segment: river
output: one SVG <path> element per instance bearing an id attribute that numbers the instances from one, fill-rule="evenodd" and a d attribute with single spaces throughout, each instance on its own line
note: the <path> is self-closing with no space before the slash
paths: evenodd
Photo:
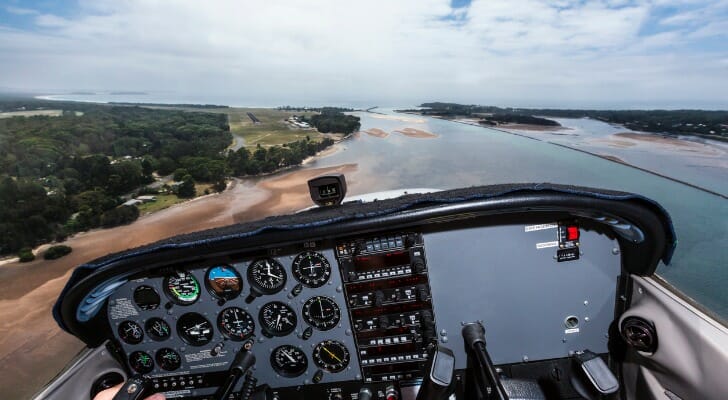
<path id="1" fill-rule="evenodd" d="M 728 256 L 728 201 L 721 197 L 615 162 L 552 144 L 487 128 L 427 117 L 399 114 L 388 111 L 389 117 L 370 113 L 354 113 L 361 118 L 362 130 L 376 128 L 392 133 L 384 139 L 362 133 L 345 142 L 341 151 L 311 163 L 311 167 L 330 166 L 353 162 L 358 164 L 357 170 L 347 177 L 353 194 L 402 188 L 426 187 L 443 189 L 467 186 L 516 182 L 547 182 L 597 187 L 638 193 L 658 201 L 672 216 L 679 241 L 673 261 L 669 266 L 660 265 L 658 273 L 707 308 L 728 319 L 728 270 L 724 267 Z M 434 139 L 413 138 L 392 132 L 406 127 L 411 127 L 438 134 Z M 686 174 L 691 169 L 682 169 L 680 179 L 691 179 Z M 643 151 L 649 150 L 646 143 L 641 145 Z M 699 176 L 698 169 L 692 169 L 694 176 Z"/>

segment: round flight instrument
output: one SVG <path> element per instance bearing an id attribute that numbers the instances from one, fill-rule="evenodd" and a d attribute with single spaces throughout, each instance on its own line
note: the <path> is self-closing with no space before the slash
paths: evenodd
<path id="1" fill-rule="evenodd" d="M 141 327 L 135 322 L 126 320 L 120 323 L 117 331 L 121 339 L 125 342 L 129 344 L 138 344 L 142 342 L 144 334 Z"/>
<path id="2" fill-rule="evenodd" d="M 213 266 L 207 271 L 205 281 L 207 289 L 210 293 L 218 298 L 226 300 L 230 300 L 240 295 L 243 287 L 243 283 L 241 278 L 237 271 L 233 267 L 225 265 Z"/>
<path id="3" fill-rule="evenodd" d="M 348 366 L 350 358 L 349 351 L 343 343 L 333 340 L 327 340 L 317 344 L 313 351 L 313 360 L 317 366 L 326 371 L 334 373 L 342 371 Z"/>
<path id="4" fill-rule="evenodd" d="M 210 342 L 213 337 L 213 328 L 211 323 L 203 316 L 197 313 L 192 312 L 184 314 L 180 317 L 177 323 L 177 331 L 180 337 L 187 343 L 194 346 L 201 346 Z"/>
<path id="5" fill-rule="evenodd" d="M 200 293 L 200 287 L 198 281 L 191 273 L 184 271 L 175 271 L 173 274 L 164 278 L 163 284 L 165 292 L 170 299 L 175 303 L 181 305 L 188 305 L 192 304 L 198 300 Z"/>
<path id="6" fill-rule="evenodd" d="M 221 332 L 227 337 L 235 341 L 241 341 L 247 339 L 253 334 L 255 327 L 255 323 L 252 316 L 244 310 L 238 307 L 230 307 L 221 311 L 218 317 L 218 326 Z"/>
<path id="7" fill-rule="evenodd" d="M 306 355 L 300 348 L 290 345 L 283 345 L 274 349 L 270 357 L 270 361 L 271 365 L 277 374 L 286 377 L 291 378 L 300 376 L 307 370 L 308 362 Z"/>
<path id="8" fill-rule="evenodd" d="M 294 310 L 285 303 L 274 301 L 266 304 L 262 307 L 259 313 L 259 321 L 265 333 L 271 336 L 284 336 L 289 334 L 295 330 L 297 323 L 297 317 Z"/>
<path id="9" fill-rule="evenodd" d="M 153 340 L 157 341 L 161 341 L 165 340 L 170 337 L 171 331 L 169 324 L 162 319 L 154 317 L 146 321 L 145 326 L 145 331 Z"/>
<path id="10" fill-rule="evenodd" d="M 283 289 L 287 279 L 287 275 L 285 270 L 279 262 L 270 258 L 264 258 L 254 262 L 248 267 L 247 274 L 248 279 L 252 287 L 261 294 L 274 294 Z"/>
<path id="11" fill-rule="evenodd" d="M 143 285 L 138 287 L 134 290 L 133 297 L 134 301 L 140 309 L 145 310 L 152 310 L 157 309 L 160 303 L 160 297 L 156 290 L 149 286 Z"/>
<path id="12" fill-rule="evenodd" d="M 130 354 L 129 359 L 129 363 L 132 369 L 140 374 L 146 374 L 152 371 L 154 367 L 154 362 L 151 356 L 145 352 L 139 351 L 135 351 Z"/>
<path id="13" fill-rule="evenodd" d="M 177 352 L 172 349 L 168 348 L 160 348 L 156 353 L 156 361 L 159 366 L 163 369 L 169 371 L 173 371 L 177 369 L 181 366 L 181 356 Z"/>
<path id="14" fill-rule="evenodd" d="M 312 288 L 317 288 L 323 286 L 329 279 L 331 275 L 331 267 L 329 262 L 322 254 L 311 251 L 307 251 L 298 255 L 294 260 L 292 266 L 292 273 L 295 279 L 305 286 Z"/>
<path id="15" fill-rule="evenodd" d="M 324 296 L 313 296 L 304 303 L 302 312 L 303 318 L 307 323 L 320 330 L 325 331 L 332 329 L 340 322 L 340 308 L 332 298 Z"/>

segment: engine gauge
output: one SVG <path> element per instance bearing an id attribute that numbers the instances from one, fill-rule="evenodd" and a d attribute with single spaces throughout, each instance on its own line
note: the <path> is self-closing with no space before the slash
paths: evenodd
<path id="1" fill-rule="evenodd" d="M 282 376 L 290 378 L 301 376 L 307 369 L 308 365 L 308 360 L 305 354 L 300 348 L 290 345 L 283 345 L 274 349 L 270 357 L 270 362 L 272 367 L 276 373 Z"/>
<path id="2" fill-rule="evenodd" d="M 287 280 L 287 275 L 285 270 L 279 262 L 270 258 L 264 258 L 251 263 L 247 271 L 247 277 L 253 289 L 261 294 L 274 294 L 282 290 Z"/>
<path id="3" fill-rule="evenodd" d="M 163 284 L 165 292 L 167 295 L 174 303 L 182 305 L 188 305 L 192 304 L 198 300 L 200 293 L 200 287 L 198 281 L 191 273 L 184 271 L 177 271 L 170 275 L 164 278 Z"/>
<path id="4" fill-rule="evenodd" d="M 259 321 L 265 333 L 271 336 L 284 336 L 289 334 L 295 330 L 297 323 L 297 317 L 294 310 L 285 303 L 274 301 L 266 304 L 262 307 L 259 313 Z"/>
<path id="5" fill-rule="evenodd" d="M 134 301 L 140 309 L 145 310 L 152 310 L 157 309 L 160 303 L 160 296 L 154 288 L 145 285 L 141 285 L 134 290 L 133 297 Z"/>
<path id="6" fill-rule="evenodd" d="M 294 260 L 292 266 L 292 273 L 295 279 L 307 287 L 316 288 L 323 286 L 329 279 L 331 275 L 331 267 L 326 257 L 319 253 L 311 251 L 307 251 L 298 255 Z"/>
<path id="7" fill-rule="evenodd" d="M 145 352 L 139 351 L 135 351 L 130 354 L 129 359 L 129 363 L 132 369 L 140 374 L 146 374 L 152 371 L 154 367 L 154 362 L 151 356 Z"/>
<path id="8" fill-rule="evenodd" d="M 218 298 L 226 300 L 230 300 L 240 295 L 243 283 L 241 278 L 237 271 L 233 267 L 225 265 L 218 265 L 210 268 L 207 272 L 205 282 L 209 292 Z"/>
<path id="9" fill-rule="evenodd" d="M 211 323 L 203 316 L 197 313 L 192 312 L 184 314 L 180 317 L 177 323 L 177 331 L 180 337 L 187 343 L 194 346 L 201 346 L 210 342 L 213 337 L 213 328 Z"/>
<path id="10" fill-rule="evenodd" d="M 348 366 L 350 358 L 349 351 L 343 343 L 333 340 L 327 340 L 317 344 L 313 351 L 313 360 L 317 366 L 326 371 L 334 373 L 342 371 Z"/>
<path id="11" fill-rule="evenodd" d="M 170 337 L 171 331 L 169 324 L 160 318 L 151 318 L 145 322 L 145 331 L 153 340 L 157 341 L 161 341 L 165 340 Z"/>
<path id="12" fill-rule="evenodd" d="M 244 310 L 238 307 L 230 307 L 221 311 L 218 317 L 218 327 L 225 336 L 235 341 L 241 341 L 246 339 L 252 335 L 255 327 L 255 323 L 252 316 Z"/>
<path id="13" fill-rule="evenodd" d="M 314 296 L 304 303 L 302 312 L 303 318 L 307 323 L 320 330 L 325 331 L 332 329 L 340 322 L 340 308 L 332 298 L 324 296 Z"/>
<path id="14" fill-rule="evenodd" d="M 129 344 L 138 344 L 142 342 L 144 334 L 140 326 L 135 322 L 126 320 L 120 323 L 117 331 L 121 339 L 125 342 Z"/>
<path id="15" fill-rule="evenodd" d="M 163 369 L 169 371 L 173 371 L 177 369 L 181 366 L 181 356 L 177 352 L 172 349 L 168 348 L 160 348 L 156 353 L 156 361 L 159 366 Z"/>

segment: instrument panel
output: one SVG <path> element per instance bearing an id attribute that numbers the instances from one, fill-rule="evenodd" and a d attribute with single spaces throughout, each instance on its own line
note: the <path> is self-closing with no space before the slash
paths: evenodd
<path id="1" fill-rule="evenodd" d="M 465 369 L 467 360 L 460 330 L 465 321 L 486 321 L 490 353 L 496 365 L 504 365 L 564 358 L 574 351 L 588 349 L 604 354 L 607 349 L 607 335 L 615 301 L 615 283 L 621 267 L 615 239 L 573 224 L 554 223 L 533 225 L 465 226 L 439 231 L 410 230 L 335 238 L 249 252 L 157 267 L 151 276 L 130 280 L 115 290 L 107 305 L 108 320 L 131 372 L 147 375 L 168 398 L 182 397 L 207 398 L 225 381 L 237 352 L 248 348 L 256 357 L 253 375 L 259 383 L 269 383 L 283 398 L 298 398 L 300 389 L 324 398 L 337 398 L 336 391 L 354 382 L 381 391 L 420 379 L 427 363 L 429 343 L 439 343 L 454 350 L 456 369 Z M 542 331 L 524 328 L 536 324 Z M 244 382 L 239 382 L 234 391 L 241 391 Z"/>
<path id="2" fill-rule="evenodd" d="M 209 395 L 224 377 L 236 353 L 243 347 L 250 349 L 257 358 L 254 376 L 261 382 L 280 382 L 284 387 L 311 383 L 348 381 L 362 378 L 340 276 L 335 269 L 333 250 L 302 248 L 285 249 L 280 255 L 260 255 L 239 259 L 223 258 L 218 260 L 170 266 L 159 271 L 157 275 L 129 281 L 117 289 L 108 302 L 107 311 L 112 330 L 133 372 L 146 375 L 153 380 L 157 389 L 164 390 L 168 397 Z"/>

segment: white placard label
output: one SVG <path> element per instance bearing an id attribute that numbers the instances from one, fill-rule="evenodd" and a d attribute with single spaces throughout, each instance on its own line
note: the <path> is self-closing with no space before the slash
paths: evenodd
<path id="1" fill-rule="evenodd" d="M 525 226 L 525 232 L 539 231 L 540 230 L 553 229 L 558 228 L 558 224 L 555 224 L 551 223 L 553 224 L 547 224 L 533 225 Z"/>
<path id="2" fill-rule="evenodd" d="M 558 241 L 553 241 L 551 242 L 546 242 L 538 243 L 536 244 L 536 248 L 539 249 L 549 248 L 558 247 Z"/>
<path id="3" fill-rule="evenodd" d="M 565 334 L 579 333 L 580 329 L 578 328 L 570 328 L 572 329 L 567 329 L 565 330 Z"/>

